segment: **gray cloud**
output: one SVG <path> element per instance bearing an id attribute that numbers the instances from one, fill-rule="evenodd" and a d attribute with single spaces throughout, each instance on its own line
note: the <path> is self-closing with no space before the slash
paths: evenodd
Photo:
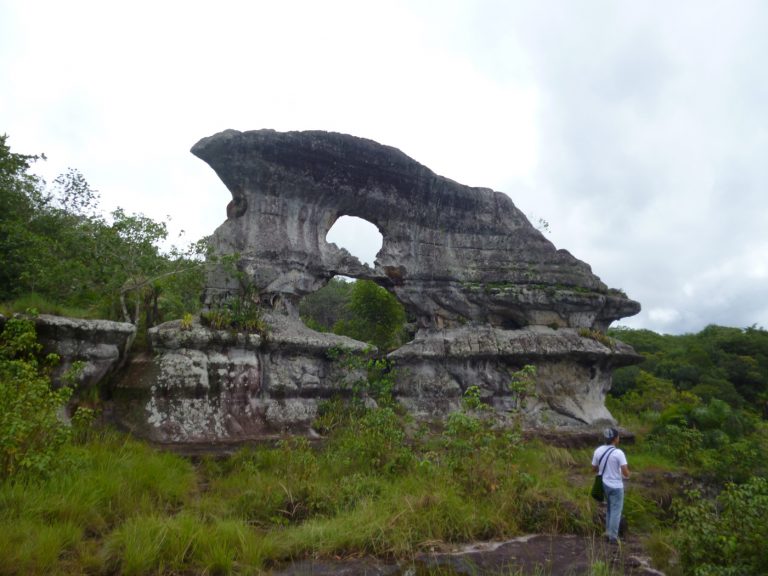
<path id="1" fill-rule="evenodd" d="M 764 3 L 677 3 L 673 5 L 652 2 L 631 6 L 613 3 L 566 4 L 556 2 L 561 17 L 548 19 L 545 11 L 523 15 L 520 33 L 524 34 L 543 97 L 539 187 L 546 195 L 518 199 L 535 204 L 550 220 L 556 241 L 590 263 L 609 284 L 618 284 L 643 303 L 644 312 L 626 323 L 671 332 L 693 331 L 713 322 L 739 326 L 768 323 L 764 303 L 768 294 L 768 222 L 766 210 L 766 167 L 768 115 L 759 97 L 766 94 L 766 81 L 759 55 L 768 49 L 762 26 L 767 22 Z"/>
<path id="2" fill-rule="evenodd" d="M 161 219 L 172 216 L 171 229 L 188 229 L 191 240 L 210 232 L 222 221 L 229 194 L 210 169 L 187 152 L 196 139 L 226 128 L 327 129 L 368 137 L 399 148 L 441 174 L 470 185 L 488 186 L 508 193 L 524 212 L 548 220 L 553 243 L 589 263 L 608 285 L 621 288 L 643 304 L 643 312 L 625 323 L 666 332 L 696 331 L 709 323 L 768 326 L 768 133 L 768 80 L 761 61 L 768 52 L 768 4 L 758 1 L 615 2 L 611 0 L 515 2 L 497 0 L 435 3 L 404 1 L 375 6 L 357 2 L 233 3 L 210 9 L 188 3 L 136 1 L 129 12 L 116 13 L 113 4 L 76 1 L 47 3 L 45 20 L 31 2 L 0 5 L 0 130 L 11 134 L 11 145 L 20 152 L 46 152 L 51 160 L 41 168 L 49 178 L 69 166 L 78 167 L 103 195 L 106 209 L 119 205 Z M 357 244 L 376 244 L 353 232 Z"/>

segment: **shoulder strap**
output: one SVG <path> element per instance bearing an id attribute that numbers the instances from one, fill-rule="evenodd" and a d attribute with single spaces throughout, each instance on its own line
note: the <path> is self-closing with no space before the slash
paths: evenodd
<path id="1" fill-rule="evenodd" d="M 600 470 L 600 466 L 605 458 L 606 464 L 607 467 L 607 461 L 608 461 L 606 457 L 613 451 L 615 450 L 615 447 L 610 447 L 612 448 L 607 449 L 601 457 L 598 464 L 598 472 L 601 476 L 604 472 L 604 467 L 602 473 Z"/>

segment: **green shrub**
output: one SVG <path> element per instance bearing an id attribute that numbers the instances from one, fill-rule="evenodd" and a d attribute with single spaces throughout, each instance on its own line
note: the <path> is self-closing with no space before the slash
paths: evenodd
<path id="1" fill-rule="evenodd" d="M 648 443 L 658 452 L 681 464 L 691 464 L 697 461 L 698 454 L 703 445 L 704 439 L 703 435 L 699 430 L 682 425 L 672 424 L 667 424 L 655 428 L 653 432 L 648 436 Z"/>
<path id="2" fill-rule="evenodd" d="M 698 490 L 688 493 L 689 501 L 678 510 L 679 526 L 677 545 L 685 573 L 698 576 L 711 575 L 723 576 L 768 573 L 768 552 L 765 544 L 768 539 L 768 481 L 764 478 L 753 478 L 743 485 L 728 484 L 715 502 L 702 498 Z"/>
<path id="3" fill-rule="evenodd" d="M 37 342 L 34 324 L 30 319 L 11 318 L 6 323 L 0 337 L 0 477 L 9 477 L 21 472 L 39 476 L 50 473 L 61 449 L 70 440 L 71 432 L 70 427 L 59 419 L 58 413 L 66 404 L 72 392 L 69 387 L 51 390 L 50 370 L 58 361 L 58 357 L 50 355 L 41 360 L 40 356 L 42 348 Z"/>
<path id="4" fill-rule="evenodd" d="M 369 280 L 358 280 L 352 286 L 347 305 L 348 317 L 339 319 L 334 325 L 331 331 L 374 345 L 382 352 L 387 352 L 399 346 L 405 339 L 404 328 L 406 317 L 405 311 L 402 305 L 393 294 L 386 289 Z"/>
<path id="5" fill-rule="evenodd" d="M 268 336 L 268 327 L 262 316 L 262 311 L 258 293 L 253 287 L 249 287 L 237 295 L 223 298 L 218 301 L 215 306 L 201 314 L 201 319 L 204 324 L 216 330 L 232 330 L 251 333 L 257 333 L 264 337 Z"/>
<path id="6" fill-rule="evenodd" d="M 406 437 L 402 421 L 392 408 L 385 407 L 365 410 L 359 418 L 351 419 L 348 424 L 334 433 L 324 454 L 326 461 L 341 470 L 368 473 L 376 472 L 386 474 L 390 474 L 407 469 L 414 461 L 414 455 L 405 441 Z"/>

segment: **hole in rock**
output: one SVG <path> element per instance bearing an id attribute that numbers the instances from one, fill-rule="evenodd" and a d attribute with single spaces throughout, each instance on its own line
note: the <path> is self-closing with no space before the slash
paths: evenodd
<path id="1" fill-rule="evenodd" d="M 403 306 L 391 292 L 372 281 L 363 279 L 353 280 L 340 276 L 335 276 L 325 286 L 303 298 L 299 307 L 300 316 L 307 327 L 320 332 L 329 332 L 350 337 L 376 346 L 383 354 L 397 348 L 412 339 L 413 335 L 408 332 L 406 313 Z"/>
<path id="2" fill-rule="evenodd" d="M 334 243 L 339 247 L 345 249 L 363 263 L 373 266 L 376 256 L 383 244 L 383 236 L 375 225 L 359 217 L 343 215 L 337 219 L 326 235 L 326 242 Z"/>
<path id="3" fill-rule="evenodd" d="M 339 328 L 342 323 L 348 321 L 350 315 L 348 309 L 355 280 L 344 276 L 335 276 L 324 286 L 315 292 L 304 297 L 300 303 L 299 310 L 301 318 L 307 327 L 320 332 L 333 332 L 335 327 Z"/>

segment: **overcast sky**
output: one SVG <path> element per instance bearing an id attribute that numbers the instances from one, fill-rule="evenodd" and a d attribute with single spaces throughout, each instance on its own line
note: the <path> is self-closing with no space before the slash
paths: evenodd
<path id="1" fill-rule="evenodd" d="M 603 281 L 642 303 L 643 312 L 620 323 L 667 333 L 695 332 L 711 323 L 733 326 L 768 325 L 768 1 L 610 1 L 348 1 L 145 2 L 0 0 L 0 126 L 15 153 L 45 153 L 49 159 L 34 169 L 49 180 L 70 167 L 80 170 L 101 196 L 104 210 L 120 207 L 169 222 L 174 235 L 184 228 L 188 242 L 211 233 L 223 220 L 230 194 L 210 168 L 188 152 L 195 141 L 224 129 L 331 130 L 369 138 L 396 147 L 438 173 L 468 185 L 489 187 L 507 193 L 525 214 L 550 223 L 549 240 L 590 264 Z M 355 246 L 364 244 L 353 231 Z"/>

